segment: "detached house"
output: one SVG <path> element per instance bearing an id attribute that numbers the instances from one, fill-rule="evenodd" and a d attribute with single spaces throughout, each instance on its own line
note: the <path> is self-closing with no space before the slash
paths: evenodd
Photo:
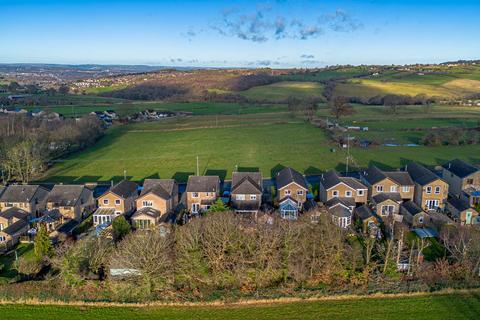
<path id="1" fill-rule="evenodd" d="M 194 214 L 197 214 L 208 210 L 212 204 L 216 201 L 220 194 L 220 178 L 217 176 L 190 176 L 188 180 L 186 191 L 186 205 L 189 211 Z"/>
<path id="2" fill-rule="evenodd" d="M 27 233 L 29 226 L 30 212 L 25 210 L 14 207 L 12 207 L 0 213 L 0 252 L 3 251 L 9 250 L 19 242 L 19 238 Z"/>
<path id="3" fill-rule="evenodd" d="M 47 211 L 57 210 L 62 215 L 64 219 L 73 219 L 79 221 L 85 218 L 86 215 L 95 208 L 95 200 L 93 196 L 93 192 L 82 185 L 55 185 L 51 191 L 47 199 Z"/>
<path id="4" fill-rule="evenodd" d="M 93 216 L 93 221 L 95 226 L 102 224 L 110 224 L 113 219 L 123 214 L 127 215 L 131 213 L 135 210 L 135 201 L 138 195 L 138 185 L 134 182 L 123 180 L 112 187 L 106 192 L 98 198 L 98 207 Z"/>
<path id="5" fill-rule="evenodd" d="M 260 172 L 233 172 L 232 176 L 231 199 L 231 206 L 234 211 L 238 213 L 251 213 L 255 214 L 259 212 L 262 201 L 263 185 L 262 177 Z"/>
<path id="6" fill-rule="evenodd" d="M 277 194 L 277 200 L 280 210 L 280 214 L 283 219 L 292 220 L 296 220 L 298 217 L 298 212 L 302 210 L 307 200 L 308 186 L 303 175 L 294 169 L 288 167 L 281 170 L 276 176 Z"/>
<path id="7" fill-rule="evenodd" d="M 137 210 L 134 214 L 131 219 L 134 226 L 139 229 L 148 229 L 153 228 L 166 221 L 171 213 L 173 212 L 178 203 L 178 185 L 174 179 L 146 179 L 143 184 L 143 188 L 139 197 L 136 201 Z"/>
<path id="8" fill-rule="evenodd" d="M 41 186 L 35 185 L 11 185 L 6 187 L 2 194 L 0 198 L 0 210 L 3 211 L 13 207 L 25 210 L 34 216 L 40 216 L 46 207 L 46 201 L 49 191 Z"/>
<path id="9" fill-rule="evenodd" d="M 456 197 L 466 198 L 471 206 L 474 206 L 480 203 L 480 169 L 461 160 L 455 159 L 443 165 L 442 170 L 442 177 L 449 185 L 449 192 Z"/>
<path id="10" fill-rule="evenodd" d="M 442 210 L 445 208 L 445 204 L 448 197 L 448 193 L 449 187 L 447 183 L 428 169 L 416 163 L 412 162 L 407 166 L 407 170 L 415 184 L 414 202 L 423 209 L 427 211 L 433 211 Z"/>
<path id="11" fill-rule="evenodd" d="M 319 192 L 320 200 L 324 203 L 334 198 L 349 199 L 348 201 L 352 201 L 356 204 L 365 204 L 367 201 L 367 194 L 368 188 L 357 179 L 349 177 L 340 177 L 336 171 L 332 170 L 320 176 L 320 188 Z"/>
<path id="12" fill-rule="evenodd" d="M 380 193 L 397 193 L 403 201 L 414 199 L 414 192 L 415 184 L 408 172 L 394 171 L 383 171 L 375 166 L 371 166 L 361 174 L 361 180 L 368 186 L 369 194 L 369 199 Z"/>

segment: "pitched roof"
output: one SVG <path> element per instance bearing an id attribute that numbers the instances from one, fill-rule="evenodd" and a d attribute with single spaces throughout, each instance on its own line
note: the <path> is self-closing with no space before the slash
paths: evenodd
<path id="1" fill-rule="evenodd" d="M 417 183 L 421 185 L 425 185 L 430 183 L 440 178 L 431 171 L 423 166 L 414 162 L 412 162 L 407 166 L 407 170 L 413 180 Z"/>
<path id="2" fill-rule="evenodd" d="M 471 208 L 471 207 L 468 201 L 459 198 L 453 197 L 449 198 L 448 198 L 447 202 L 452 206 L 458 210 L 460 212 Z"/>
<path id="3" fill-rule="evenodd" d="M 419 213 L 424 212 L 424 210 L 415 203 L 414 202 L 410 200 L 402 203 L 401 206 L 403 208 L 409 213 L 412 215 L 415 215 Z"/>
<path id="4" fill-rule="evenodd" d="M 459 177 L 462 178 L 466 177 L 474 173 L 479 171 L 480 169 L 459 159 L 455 159 L 443 165 L 443 169 L 444 168 Z"/>
<path id="5" fill-rule="evenodd" d="M 18 219 L 23 219 L 28 220 L 29 214 L 30 216 L 29 212 L 25 211 L 25 210 L 14 207 L 8 209 L 7 210 L 0 213 L 0 217 L 7 219 L 14 217 Z"/>
<path id="6" fill-rule="evenodd" d="M 354 211 L 355 215 L 359 217 L 362 221 L 363 220 L 367 219 L 373 216 L 373 213 L 371 209 L 366 205 L 362 205 L 362 206 L 355 208 Z"/>
<path id="7" fill-rule="evenodd" d="M 189 176 L 188 182 L 187 185 L 186 192 L 218 192 L 219 190 L 220 178 L 217 176 Z"/>
<path id="8" fill-rule="evenodd" d="M 414 183 L 410 176 L 408 172 L 396 171 L 381 171 L 378 167 L 374 166 L 370 166 L 368 169 L 363 172 L 362 176 L 372 185 L 377 183 L 387 178 L 389 178 L 395 182 L 400 185 L 410 185 L 408 186 L 414 185 Z"/>
<path id="9" fill-rule="evenodd" d="M 349 217 L 353 214 L 348 209 L 342 206 L 334 206 L 336 207 L 329 208 L 327 211 L 332 215 L 339 217 Z"/>
<path id="10" fill-rule="evenodd" d="M 262 177 L 260 172 L 234 172 L 232 175 L 232 184 L 231 193 L 233 194 L 237 193 L 240 194 L 261 194 L 263 189 L 262 186 Z"/>
<path id="11" fill-rule="evenodd" d="M 106 193 L 111 192 L 125 199 L 135 195 L 137 194 L 138 185 L 134 182 L 126 180 L 122 180 L 122 181 L 113 186 L 108 192 Z"/>
<path id="12" fill-rule="evenodd" d="M 385 175 L 396 182 L 400 185 L 405 186 L 413 186 L 414 182 L 410 176 L 411 175 L 407 172 L 399 171 L 387 171 L 389 172 L 384 172 Z"/>
<path id="13" fill-rule="evenodd" d="M 354 198 L 338 197 L 334 197 L 326 202 L 325 205 L 327 208 L 331 208 L 339 204 L 340 204 L 347 207 L 355 207 L 356 204 Z"/>
<path id="14" fill-rule="evenodd" d="M 287 167 L 278 172 L 276 179 L 277 188 L 280 189 L 284 187 L 293 182 L 307 190 L 308 190 L 308 186 L 303 175 L 297 171 L 289 167 Z"/>
<path id="15" fill-rule="evenodd" d="M 340 177 L 340 180 L 352 188 L 356 190 L 363 189 L 367 189 L 367 187 L 361 183 L 358 179 L 351 177 Z"/>
<path id="16" fill-rule="evenodd" d="M 36 185 L 9 185 L 4 191 L 0 199 L 1 202 L 25 203 L 31 201 L 39 190 L 43 190 L 45 194 L 49 191 L 40 186 Z"/>
<path id="17" fill-rule="evenodd" d="M 399 203 L 402 202 L 402 199 L 400 194 L 395 192 L 396 193 L 379 193 L 372 197 L 372 199 L 376 204 L 384 202 L 388 200 L 392 200 Z"/>
<path id="18" fill-rule="evenodd" d="M 157 210 L 153 208 L 149 207 L 143 207 L 135 212 L 131 217 L 132 219 L 137 217 L 141 215 L 146 215 L 151 217 L 156 218 L 160 217 L 161 213 Z"/>
<path id="19" fill-rule="evenodd" d="M 320 177 L 320 182 L 327 190 L 341 183 L 343 183 L 351 188 L 356 190 L 361 189 L 367 189 L 367 187 L 361 183 L 358 179 L 351 177 L 341 177 L 335 170 L 331 170 L 321 175 L 323 176 Z"/>
<path id="20" fill-rule="evenodd" d="M 94 213 L 94 215 L 114 215 L 115 213 L 115 208 L 99 207 Z"/>
<path id="21" fill-rule="evenodd" d="M 2 230 L 5 233 L 10 235 L 14 235 L 20 230 L 28 226 L 29 225 L 28 221 L 24 219 L 21 219 L 19 220 L 7 227 Z"/>
<path id="22" fill-rule="evenodd" d="M 81 197 L 82 193 L 85 188 L 85 185 L 55 185 L 49 194 L 47 202 L 54 203 L 59 206 L 74 206 Z"/>
<path id="23" fill-rule="evenodd" d="M 174 189 L 176 183 L 174 179 L 146 179 L 143 184 L 143 188 L 140 194 L 140 197 L 148 193 L 152 193 L 166 200 L 170 199 L 173 195 Z"/>
<path id="24" fill-rule="evenodd" d="M 320 179 L 320 183 L 324 186 L 325 189 L 329 189 L 334 186 L 340 183 L 342 183 L 338 174 L 335 170 L 331 170 L 321 175 Z"/>
<path id="25" fill-rule="evenodd" d="M 287 196 L 279 200 L 279 204 L 281 204 L 285 202 L 294 202 L 292 203 L 298 204 L 298 201 L 295 199 L 289 196 Z"/>
<path id="26" fill-rule="evenodd" d="M 372 185 L 377 183 L 381 181 L 387 177 L 378 167 L 374 166 L 371 166 L 363 172 L 362 175 L 365 179 L 367 181 Z"/>

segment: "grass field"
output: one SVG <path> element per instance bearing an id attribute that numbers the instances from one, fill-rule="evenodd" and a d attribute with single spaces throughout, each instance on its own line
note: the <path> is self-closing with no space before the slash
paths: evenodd
<path id="1" fill-rule="evenodd" d="M 420 94 L 424 94 L 428 96 L 435 97 L 451 98 L 468 96 L 479 92 L 480 88 L 480 81 L 468 79 L 456 79 L 455 77 L 447 75 L 436 75 L 431 77 L 427 76 L 419 76 L 416 74 L 410 74 L 404 77 L 393 78 L 392 76 L 380 79 L 360 79 L 350 80 L 345 83 L 338 83 L 333 94 L 337 96 L 353 96 L 365 98 L 369 98 L 379 95 L 393 94 L 414 96 Z"/>
<path id="2" fill-rule="evenodd" d="M 323 86 L 319 83 L 311 82 L 284 81 L 280 82 L 268 85 L 254 87 L 245 91 L 238 93 L 250 99 L 262 101 L 284 101 L 290 97 L 299 97 L 297 98 L 313 97 L 322 98 Z"/>
<path id="3" fill-rule="evenodd" d="M 424 320 L 477 319 L 480 312 L 480 295 L 476 293 L 465 293 L 463 294 L 452 294 L 400 297 L 333 300 L 244 305 L 206 306 L 189 306 L 127 307 L 111 306 L 107 307 L 36 305 L 8 304 L 0 305 L 0 313 L 3 318 L 11 320 L 22 319 L 48 320 L 65 319 L 73 320 L 88 319 L 116 320 L 139 319 L 228 319 L 232 320 L 267 319 L 297 319 L 301 320 L 316 319 L 336 320 L 349 319 L 377 319 L 402 320 L 409 319 Z"/>
<path id="4" fill-rule="evenodd" d="M 74 182 L 106 181 L 123 176 L 123 171 L 127 169 L 127 175 L 135 180 L 141 180 L 152 175 L 167 178 L 174 177 L 180 181 L 185 181 L 188 175 L 195 172 L 196 155 L 200 156 L 200 174 L 216 174 L 229 178 L 235 166 L 259 168 L 266 178 L 280 166 L 291 166 L 306 174 L 316 174 L 333 168 L 344 171 L 346 155 L 345 151 L 332 144 L 323 131 L 288 114 L 278 112 L 240 115 L 198 116 L 169 119 L 159 122 L 135 124 L 111 129 L 106 136 L 90 149 L 58 161 L 47 173 L 44 180 L 63 182 Z M 377 147 L 366 149 L 352 148 L 351 152 L 358 167 L 365 167 L 373 163 L 381 167 L 400 167 L 413 160 L 432 165 L 440 164 L 455 156 L 474 163 L 480 162 L 480 145 L 473 146 L 409 147 Z M 404 132 L 402 128 L 407 124 L 415 125 L 409 117 L 416 114 L 418 126 L 464 123 L 473 126 L 475 121 L 466 109 L 464 113 L 455 113 L 463 118 L 448 119 L 448 113 L 439 106 L 438 113 L 445 111 L 442 119 L 428 118 L 429 114 L 424 114 L 408 109 L 395 121 L 384 121 L 388 116 L 383 109 L 372 107 L 359 112 L 356 119 L 362 120 L 364 124 L 372 125 L 372 130 L 364 134 L 375 134 L 390 138 L 389 134 L 406 143 L 412 143 L 412 139 L 419 140 L 419 133 Z M 320 109 L 319 114 L 328 110 Z M 336 148 L 336 152 L 331 152 L 331 148 Z"/>

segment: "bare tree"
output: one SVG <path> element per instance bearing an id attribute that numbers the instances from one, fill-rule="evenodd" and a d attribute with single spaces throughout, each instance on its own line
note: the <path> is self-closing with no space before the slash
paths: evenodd
<path id="1" fill-rule="evenodd" d="M 351 105 L 349 103 L 348 98 L 340 96 L 338 96 L 333 98 L 333 101 L 330 102 L 331 114 L 334 115 L 337 120 L 338 121 L 342 115 L 343 116 L 350 115 L 355 113 L 355 111 Z"/>

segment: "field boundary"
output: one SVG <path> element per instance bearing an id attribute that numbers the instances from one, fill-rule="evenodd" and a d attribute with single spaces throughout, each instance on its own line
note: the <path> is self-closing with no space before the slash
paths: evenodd
<path id="1" fill-rule="evenodd" d="M 272 299 L 248 299 L 230 302 L 221 301 L 201 302 L 165 302 L 157 301 L 138 303 L 100 302 L 72 301 L 29 299 L 18 299 L 14 300 L 0 299 L 0 306 L 5 305 L 45 305 L 56 306 L 101 307 L 145 308 L 152 307 L 240 307 L 244 306 L 286 304 L 302 302 L 340 301 L 378 299 L 387 299 L 417 297 L 437 296 L 457 294 L 480 294 L 480 288 L 474 289 L 447 289 L 431 292 L 391 293 L 376 293 L 368 295 L 344 295 L 316 296 L 303 298 L 299 297 L 288 297 Z"/>

